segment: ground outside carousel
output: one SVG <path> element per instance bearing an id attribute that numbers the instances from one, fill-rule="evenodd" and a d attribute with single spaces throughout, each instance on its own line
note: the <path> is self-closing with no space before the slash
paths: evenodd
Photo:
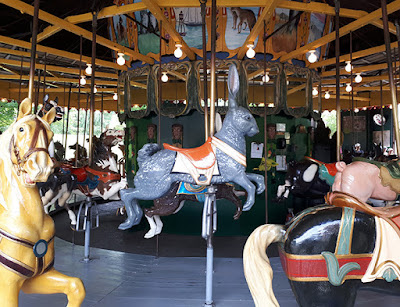
<path id="1" fill-rule="evenodd" d="M 142 238 L 147 230 L 144 224 L 128 231 L 121 231 L 116 228 L 123 219 L 115 213 L 121 202 L 99 204 L 100 227 L 91 232 L 90 262 L 85 264 L 82 260 L 84 255 L 84 234 L 71 231 L 66 211 L 60 210 L 52 216 L 56 223 L 55 258 L 55 268 L 65 274 L 81 278 L 86 287 L 86 297 L 82 305 L 84 307 L 99 306 L 121 306 L 164 307 L 172 306 L 187 307 L 204 305 L 205 289 L 206 244 L 200 235 L 194 236 L 163 233 L 159 236 L 159 257 L 156 257 L 156 238 L 149 240 Z M 243 272 L 242 252 L 247 236 L 226 237 L 214 236 L 215 255 L 214 262 L 214 283 L 213 296 L 215 305 L 223 307 L 239 307 L 254 306 Z M 274 272 L 273 289 L 281 307 L 293 307 L 298 306 L 280 262 L 276 245 L 271 245 L 267 251 Z M 362 288 L 358 293 L 355 306 L 371 307 L 379 304 L 386 307 L 398 306 L 399 297 Z M 20 292 L 20 307 L 50 306 L 65 306 L 67 302 L 66 296 L 62 294 L 43 295 L 37 294 L 27 294 Z"/>

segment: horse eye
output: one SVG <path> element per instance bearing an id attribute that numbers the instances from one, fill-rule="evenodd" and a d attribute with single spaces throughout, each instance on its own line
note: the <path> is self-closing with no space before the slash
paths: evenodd
<path id="1" fill-rule="evenodd" d="M 249 116 L 248 114 L 246 117 L 246 120 L 250 120 L 251 118 L 250 114 Z"/>
<path id="2" fill-rule="evenodd" d="M 20 132 L 24 132 L 24 128 L 22 127 L 20 127 L 19 130 Z"/>

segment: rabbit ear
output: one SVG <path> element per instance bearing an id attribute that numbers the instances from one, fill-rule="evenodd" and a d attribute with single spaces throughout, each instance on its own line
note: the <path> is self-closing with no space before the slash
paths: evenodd
<path id="1" fill-rule="evenodd" d="M 239 90 L 239 77 L 238 72 L 236 67 L 233 63 L 229 68 L 228 81 L 229 101 L 229 108 L 235 108 L 237 107 L 236 96 Z"/>

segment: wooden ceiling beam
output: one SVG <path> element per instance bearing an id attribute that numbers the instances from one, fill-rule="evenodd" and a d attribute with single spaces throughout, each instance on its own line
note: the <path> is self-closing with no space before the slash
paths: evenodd
<path id="1" fill-rule="evenodd" d="M 158 21 L 162 21 L 162 27 L 168 32 L 175 44 L 181 44 L 182 46 L 182 50 L 187 56 L 190 60 L 194 60 L 196 59 L 196 55 L 190 48 L 179 33 L 175 30 L 175 25 L 172 25 L 170 21 L 167 19 L 159 6 L 156 1 L 150 0 L 142 0 L 142 3 L 146 5 L 146 6 Z"/>
<path id="2" fill-rule="evenodd" d="M 52 71 L 66 73 L 70 74 L 79 75 L 79 69 L 63 67 L 61 66 L 46 65 L 46 71 Z M 21 65 L 21 61 L 4 59 L 0 58 L 0 64 L 4 64 L 14 66 L 20 67 Z M 96 77 L 114 79 L 118 79 L 118 75 L 116 74 L 100 72 L 96 71 Z M 44 70 L 45 66 L 45 65 L 37 63 L 35 65 L 36 69 L 40 69 Z M 23 67 L 29 68 L 30 67 L 30 63 L 25 61 L 23 62 L 22 63 Z M 83 75 L 84 71 L 84 70 L 80 71 Z"/>
<path id="3" fill-rule="evenodd" d="M 382 70 L 387 69 L 387 63 L 380 63 L 382 64 L 378 64 L 365 66 L 354 67 L 353 70 L 353 74 L 365 72 L 370 71 L 378 70 Z M 322 77 L 330 76 L 334 76 L 336 75 L 336 71 L 335 70 L 331 70 L 329 71 L 321 72 L 320 75 Z M 350 75 L 350 73 L 349 73 L 343 69 L 340 70 L 340 75 Z M 399 65 L 400 63 L 398 60 L 394 65 Z"/>
<path id="4" fill-rule="evenodd" d="M 285 55 L 281 56 L 280 61 L 285 62 L 302 55 L 308 51 L 313 50 L 334 40 L 336 35 L 335 32 L 332 32 L 316 40 Z M 382 17 L 382 9 L 377 9 L 371 13 L 364 16 L 354 21 L 339 29 L 339 36 L 341 37 L 347 34 L 351 31 L 357 30 L 367 24 Z M 396 0 L 387 5 L 388 14 L 392 13 L 400 9 L 400 0 Z"/>
<path id="5" fill-rule="evenodd" d="M 80 55 L 50 47 L 43 46 L 38 44 L 37 47 L 37 51 L 46 53 L 66 58 L 79 62 L 80 58 Z M 31 43 L 25 41 L 12 38 L 0 35 L 0 42 L 6 44 L 14 46 L 18 46 L 27 49 L 31 50 Z M 96 65 L 125 71 L 127 70 L 127 65 L 120 66 L 116 63 L 102 60 L 96 59 Z M 91 57 L 86 56 L 82 55 L 82 63 L 91 63 Z M 21 56 L 26 56 L 30 58 L 30 52 L 20 53 L 23 51 L 19 51 Z M 9 52 L 9 54 L 13 54 L 17 55 L 18 54 Z M 0 52 L 6 53 L 5 50 Z M 9 49 L 5 48 L 1 48 L 4 49 Z M 14 52 L 17 50 L 13 50 Z"/>
<path id="6" fill-rule="evenodd" d="M 54 25 L 56 25 L 74 34 L 79 35 L 91 41 L 92 39 L 92 33 L 65 20 L 39 9 L 39 19 L 40 19 Z M 117 52 L 121 52 L 132 57 L 134 59 L 140 60 L 146 63 L 153 64 L 154 60 L 150 57 L 141 54 L 124 46 L 118 44 L 98 35 L 96 37 L 96 43 L 97 43 Z M 34 7 L 22 1 L 18 0 L 0 0 L 0 2 L 8 6 L 33 16 L 34 12 Z"/>
<path id="7" fill-rule="evenodd" d="M 181 80 L 186 82 L 186 80 L 187 78 L 182 74 L 176 71 L 168 70 L 166 70 L 166 74 L 167 73 L 176 77 Z"/>
<path id="8" fill-rule="evenodd" d="M 64 93 L 64 91 L 68 92 L 70 88 L 64 87 L 60 87 L 58 88 L 50 88 L 46 89 L 46 93 Z M 105 93 L 113 93 L 117 92 L 117 87 L 113 87 L 115 88 L 97 88 L 97 94 L 102 92 Z M 80 91 L 82 93 L 90 93 L 91 89 L 89 88 L 81 88 Z M 10 88 L 9 91 L 13 93 L 14 92 L 19 92 L 19 88 Z M 21 88 L 21 93 L 27 93 L 29 89 L 29 88 Z M 73 88 L 72 87 L 71 92 L 76 93 L 78 93 L 78 88 Z"/>
<path id="9" fill-rule="evenodd" d="M 388 80 L 388 78 L 389 78 L 387 74 L 384 75 L 376 76 L 363 77 L 362 80 L 363 81 L 359 84 L 365 84 L 376 81 L 384 80 Z M 321 80 L 321 84 L 327 85 L 328 84 L 332 84 L 333 86 L 336 82 L 336 79 L 323 79 L 325 80 Z M 350 83 L 352 79 L 348 78 L 343 78 L 338 80 L 341 83 Z M 314 86 L 317 86 L 318 84 L 319 83 L 315 83 Z"/>
<path id="10" fill-rule="evenodd" d="M 255 24 L 246 39 L 244 43 L 240 48 L 238 52 L 237 57 L 239 60 L 243 59 L 246 52 L 249 44 L 254 45 L 254 41 L 259 35 L 264 26 L 264 21 L 267 22 L 272 17 L 275 10 L 280 0 L 268 0 L 264 7 L 262 12 L 258 18 Z M 262 40 L 262 35 L 261 38 Z"/>
<path id="11" fill-rule="evenodd" d="M 354 96 L 353 99 L 357 101 L 361 101 L 370 102 L 370 98 L 366 97 Z M 349 95 L 341 95 L 340 98 L 343 99 L 349 99 L 349 96 L 351 99 L 351 96 Z M 336 99 L 336 95 L 333 95 L 331 94 L 329 99 L 327 99 L 323 98 L 326 100 L 332 99 Z M 317 97 L 314 97 L 314 99 L 317 99 Z"/>
<path id="12" fill-rule="evenodd" d="M 14 55 L 24 57 L 31 57 L 31 53 L 29 52 L 22 51 L 18 50 L 15 50 L 10 48 L 6 48 L 0 47 L 0 53 L 1 53 L 9 55 Z"/>
<path id="13" fill-rule="evenodd" d="M 131 13 L 136 11 L 145 10 L 146 8 L 142 1 L 137 3 L 127 4 L 120 6 L 115 5 L 103 8 L 98 14 L 97 18 L 100 19 L 111 17 L 116 15 L 125 14 Z M 37 43 L 57 33 L 63 29 L 55 25 L 46 27 L 42 32 L 38 34 L 37 39 Z M 75 15 L 66 17 L 64 20 L 70 23 L 74 24 L 91 21 L 92 19 L 92 13 L 86 13 L 84 14 Z"/>
<path id="14" fill-rule="evenodd" d="M 386 49 L 385 45 L 380 45 L 382 46 L 378 46 L 362 50 L 352 53 L 352 59 L 355 60 L 355 59 L 386 51 Z M 336 62 L 336 58 L 332 58 L 317 62 L 309 65 L 309 68 L 314 69 L 312 68 L 322 67 L 335 64 Z M 339 61 L 339 62 L 343 62 L 350 61 L 350 54 L 348 54 L 340 56 Z M 397 48 L 398 44 L 397 40 L 396 42 L 391 43 L 391 46 L 390 44 L 391 49 Z"/>

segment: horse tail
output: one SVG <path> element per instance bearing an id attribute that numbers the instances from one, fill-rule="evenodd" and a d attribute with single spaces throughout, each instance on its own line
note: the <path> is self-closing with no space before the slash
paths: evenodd
<path id="1" fill-rule="evenodd" d="M 244 272 L 246 280 L 256 306 L 256 307 L 265 306 L 279 306 L 278 302 L 273 292 L 272 285 L 273 272 L 266 251 L 267 248 L 271 243 L 283 241 L 284 231 L 283 226 L 279 225 L 268 224 L 260 226 L 254 230 L 247 240 L 244 248 L 243 257 Z"/>
<path id="2" fill-rule="evenodd" d="M 149 157 L 151 156 L 162 149 L 158 144 L 152 143 L 148 143 L 150 144 L 146 144 L 138 151 L 138 155 L 137 160 L 140 168 L 140 164 L 144 161 Z"/>
<path id="3" fill-rule="evenodd" d="M 336 168 L 338 171 L 339 172 L 343 172 L 346 167 L 347 166 L 345 162 L 341 161 L 339 162 L 338 162 L 335 164 Z"/>

